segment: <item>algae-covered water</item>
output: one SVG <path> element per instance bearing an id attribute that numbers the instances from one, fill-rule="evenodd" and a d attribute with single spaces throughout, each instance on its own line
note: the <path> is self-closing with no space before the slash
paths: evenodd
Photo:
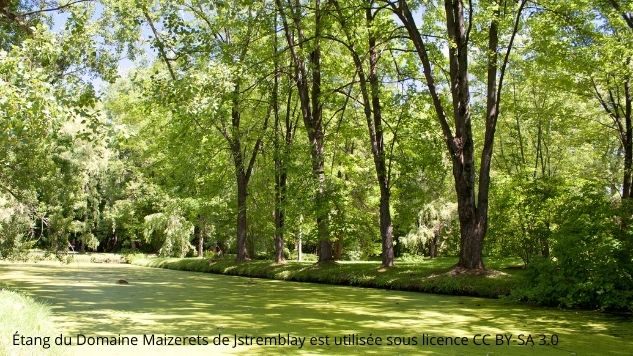
<path id="1" fill-rule="evenodd" d="M 279 281 L 157 269 L 120 264 L 102 264 L 86 263 L 65 265 L 47 262 L 34 264 L 0 263 L 0 286 L 23 292 L 50 306 L 58 334 L 51 335 L 51 346 L 70 354 L 154 355 L 165 354 L 213 355 L 218 354 L 363 354 L 529 355 L 633 355 L 633 323 L 631 319 L 592 312 L 531 307 L 497 300 Z M 43 350 L 41 345 L 24 345 L 35 354 Z M 59 341 L 72 343 L 72 347 L 54 346 L 55 336 Z M 13 342 L 14 335 L 0 335 L 4 342 Z"/>

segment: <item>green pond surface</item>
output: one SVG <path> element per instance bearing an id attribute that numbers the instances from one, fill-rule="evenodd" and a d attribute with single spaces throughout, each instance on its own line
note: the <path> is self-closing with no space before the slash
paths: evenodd
<path id="1" fill-rule="evenodd" d="M 109 345 L 53 346 L 68 354 L 141 355 L 168 355 L 177 354 L 200 355 L 233 354 L 256 355 L 279 354 L 321 354 L 396 355 L 400 354 L 495 355 L 633 355 L 633 321 L 629 318 L 584 311 L 573 311 L 533 307 L 497 300 L 268 280 L 148 268 L 121 264 L 92 264 L 88 263 L 64 265 L 48 262 L 34 264 L 0 263 L 0 286 L 21 291 L 50 306 L 58 332 L 75 344 L 98 336 L 138 338 L 139 345 L 113 346 Z M 166 337 L 193 337 L 210 345 L 184 346 L 155 345 Z M 437 341 L 437 336 L 468 345 L 434 346 L 422 344 Z M 253 344 L 234 347 L 236 337 Z M 388 345 L 389 341 L 396 343 L 417 341 L 417 345 Z M 288 345 L 288 335 L 295 342 L 303 338 L 303 345 Z M 227 345 L 212 345 L 219 335 Z M 281 341 L 287 345 L 256 345 Z M 371 335 L 374 345 L 359 344 L 360 338 L 368 344 Z M 348 345 L 334 345 L 344 337 Z M 33 356 L 42 350 L 33 345 Z M 118 284 L 119 279 L 125 279 L 129 284 Z M 11 340 L 12 334 L 0 337 Z"/>

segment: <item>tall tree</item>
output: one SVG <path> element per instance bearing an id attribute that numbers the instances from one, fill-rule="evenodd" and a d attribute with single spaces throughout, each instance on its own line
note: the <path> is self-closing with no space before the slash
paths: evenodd
<path id="1" fill-rule="evenodd" d="M 272 99 L 274 122 L 273 131 L 275 191 L 275 206 L 274 211 L 275 231 L 274 236 L 275 258 L 275 263 L 282 263 L 285 261 L 284 254 L 284 234 L 286 227 L 286 205 L 288 174 L 288 159 L 289 151 L 293 143 L 296 130 L 298 117 L 294 120 L 295 114 L 293 107 L 293 93 L 292 84 L 290 76 L 282 76 L 282 70 L 280 66 L 281 54 L 278 43 L 278 36 L 276 33 L 278 19 L 276 11 L 274 25 L 275 30 L 274 41 L 274 78 Z M 280 84 L 283 84 L 282 79 L 287 77 L 287 84 L 284 114 L 281 113 L 282 108 L 280 94 Z"/>
<path id="2" fill-rule="evenodd" d="M 592 77 L 592 83 L 595 95 L 604 110 L 612 119 L 616 127 L 624 153 L 622 191 L 622 201 L 632 205 L 633 197 L 633 90 L 632 84 L 633 68 L 633 52 L 624 50 L 617 54 L 623 54 L 623 58 L 612 58 L 612 65 L 606 65 L 600 76 L 602 80 L 597 80 Z M 603 17 L 608 31 L 613 34 L 609 39 L 616 39 L 617 44 L 608 40 L 603 53 L 608 53 L 622 46 L 629 49 L 633 42 L 633 7 L 631 3 L 626 4 L 618 0 L 609 0 L 608 4 L 625 23 L 630 31 L 622 31 L 616 19 L 610 18 L 609 11 L 603 10 Z"/>
<path id="3" fill-rule="evenodd" d="M 275 0 L 276 5 L 281 17 L 285 35 L 293 63 L 294 77 L 297 87 L 303 121 L 305 126 L 310 146 L 312 165 L 312 172 L 317 184 L 315 195 L 315 207 L 319 246 L 319 262 L 326 262 L 334 260 L 334 251 L 329 232 L 329 205 L 327 193 L 325 170 L 325 155 L 324 144 L 325 138 L 323 118 L 323 106 L 321 100 L 321 42 L 323 22 L 323 16 L 320 0 L 314 0 L 312 7 L 314 22 L 314 33 L 309 38 L 306 34 L 307 22 L 302 13 L 302 7 L 299 2 Z M 295 28 L 291 30 L 289 18 Z M 304 58 L 304 53 L 309 53 L 308 59 Z M 310 82 L 309 73 L 312 77 Z"/>
<path id="4" fill-rule="evenodd" d="M 161 17 L 171 37 L 166 39 L 160 36 L 151 14 L 143 7 L 143 15 L 154 34 L 154 44 L 167 69 L 179 97 L 187 91 L 195 91 L 211 104 L 205 110 L 209 116 L 201 118 L 192 113 L 196 126 L 212 128 L 223 137 L 231 155 L 234 170 L 237 195 L 236 200 L 237 213 L 236 220 L 237 261 L 249 260 L 247 244 L 248 221 L 247 217 L 248 187 L 270 118 L 272 106 L 267 104 L 265 90 L 258 90 L 267 83 L 248 72 L 257 56 L 253 39 L 261 35 L 263 8 L 247 1 L 241 7 L 229 6 L 221 2 L 203 2 L 194 1 L 185 3 L 183 7 L 166 4 Z M 212 80 L 204 86 L 214 83 L 218 85 L 215 91 L 206 91 L 210 88 L 190 88 L 196 81 L 207 77 Z M 175 66 L 179 57 L 184 78 L 179 78 Z M 248 139 L 253 132 L 257 135 L 249 151 Z M 188 21 L 181 12 L 188 12 L 195 21 Z M 165 44 L 170 40 L 180 48 L 170 48 Z M 244 118 L 248 114 L 250 127 L 245 128 Z M 248 105 L 249 100 L 258 103 L 253 108 Z M 266 110 L 261 110 L 259 103 L 264 103 Z M 170 58 L 168 53 L 176 53 Z M 179 106 L 183 103 L 171 103 Z M 223 91 L 230 87 L 230 92 Z"/>
<path id="5" fill-rule="evenodd" d="M 457 195 L 461 237 L 458 267 L 466 269 L 484 269 L 482 257 L 483 242 L 488 226 L 488 199 L 494 138 L 499 110 L 504 76 L 520 21 L 527 0 L 521 0 L 515 5 L 514 18 L 504 57 L 499 61 L 499 28 L 502 2 L 491 0 L 487 34 L 486 63 L 487 70 L 485 116 L 485 131 L 478 175 L 478 186 L 475 185 L 476 169 L 474 140 L 472 126 L 469 56 L 470 35 L 474 20 L 473 2 L 468 1 L 467 17 L 463 0 L 444 0 L 446 31 L 444 35 L 447 39 L 449 69 L 447 86 L 450 90 L 452 109 L 450 114 L 438 90 L 438 79 L 429 55 L 428 45 L 424 35 L 416 23 L 408 0 L 386 1 L 403 24 L 422 63 L 424 76 L 438 120 L 441 126 L 449 156 L 452 161 L 455 190 Z M 451 115 L 454 127 L 450 123 Z"/>
<path id="6" fill-rule="evenodd" d="M 367 33 L 367 42 L 363 47 L 355 41 L 352 31 L 362 29 L 355 29 L 348 24 L 347 17 L 337 0 L 332 1 L 338 15 L 338 20 L 345 37 L 345 41 L 334 39 L 344 44 L 352 56 L 358 78 L 362 99 L 363 110 L 366 121 L 377 180 L 380 191 L 380 224 L 382 256 L 382 266 L 387 267 L 394 266 L 393 229 L 390 204 L 391 193 L 390 188 L 390 168 L 387 164 L 382 112 L 380 97 L 380 86 L 378 69 L 379 53 L 377 46 L 376 31 L 374 19 L 378 12 L 374 8 L 374 1 L 354 9 L 365 13 L 365 29 Z M 369 58 L 367 70 L 363 60 L 367 53 Z"/>

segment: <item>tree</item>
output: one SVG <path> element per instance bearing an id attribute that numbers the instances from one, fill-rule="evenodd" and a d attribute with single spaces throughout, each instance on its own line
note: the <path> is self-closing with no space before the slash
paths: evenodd
<path id="1" fill-rule="evenodd" d="M 417 25 L 407 1 L 402 0 L 397 2 L 386 1 L 404 25 L 423 66 L 424 77 L 439 122 L 443 133 L 449 157 L 451 158 L 460 224 L 460 257 L 456 267 L 467 269 L 484 269 L 482 257 L 483 242 L 488 226 L 488 199 L 494 138 L 501 100 L 504 76 L 526 1 L 522 0 L 515 5 L 514 20 L 510 30 L 510 36 L 504 57 L 499 62 L 499 24 L 504 24 L 502 14 L 508 17 L 509 11 L 501 10 L 501 3 L 493 0 L 482 14 L 488 18 L 487 47 L 485 48 L 487 77 L 486 81 L 485 132 L 478 176 L 478 187 L 475 186 L 476 171 L 474 141 L 472 125 L 469 61 L 469 47 L 471 43 L 471 31 L 475 20 L 473 4 L 469 2 L 468 15 L 466 16 L 463 0 L 444 0 L 446 32 L 449 68 L 448 72 L 450 80 L 445 84 L 450 90 L 452 109 L 452 116 L 449 112 L 438 90 L 438 76 L 430 59 L 427 41 Z M 454 128 L 450 123 L 451 115 L 454 122 Z"/>
<path id="2" fill-rule="evenodd" d="M 176 212 L 173 211 L 168 213 L 155 213 L 144 217 L 144 229 L 143 236 L 148 243 L 157 235 L 161 245 L 158 253 L 162 256 L 184 257 L 193 247 L 190 242 L 193 235 L 194 229 L 194 225 Z"/>
<path id="3" fill-rule="evenodd" d="M 251 106 L 245 103 L 252 101 L 259 103 L 265 102 L 264 86 L 266 82 L 257 78 L 250 70 L 257 55 L 253 45 L 253 38 L 262 35 L 264 9 L 248 2 L 244 3 L 245 7 L 238 9 L 219 2 L 209 4 L 193 1 L 182 5 L 166 5 L 157 18 L 164 18 L 169 37 L 159 34 L 153 15 L 143 8 L 143 15 L 154 33 L 155 46 L 168 71 L 172 96 L 170 103 L 173 112 L 178 112 L 184 98 L 192 106 L 199 105 L 192 98 L 213 102 L 210 106 L 202 109 L 193 107 L 183 118 L 205 131 L 214 130 L 223 137 L 230 153 L 235 173 L 237 213 L 236 222 L 237 250 L 237 261 L 248 260 L 247 239 L 248 224 L 247 215 L 247 205 L 248 187 L 257 157 L 260 151 L 271 113 L 272 105 L 267 105 L 263 111 L 259 105 Z M 257 135 L 250 151 L 246 149 L 248 138 L 253 136 L 253 131 Z M 181 11 L 189 13 L 195 21 L 188 21 L 182 17 Z M 188 86 L 197 81 L 202 85 L 202 91 Z M 250 127 L 244 128 L 244 119 L 247 114 Z M 177 48 L 170 47 L 165 43 L 176 43 Z M 169 57 L 167 53 L 176 53 L 176 58 Z M 207 16 L 210 12 L 215 12 L 215 16 Z M 200 118 L 200 112 L 206 114 Z M 260 98 L 252 98 L 258 94 Z"/>
<path id="4" fill-rule="evenodd" d="M 309 141 L 312 163 L 312 172 L 317 184 L 315 195 L 315 207 L 319 246 L 319 262 L 328 262 L 334 259 L 333 245 L 329 235 L 329 205 L 326 185 L 324 140 L 323 105 L 321 101 L 321 41 L 323 22 L 323 17 L 320 0 L 314 0 L 314 33 L 310 40 L 314 42 L 309 45 L 306 33 L 307 28 L 300 4 L 287 1 L 276 0 L 275 2 L 281 18 L 287 43 L 290 51 L 294 69 L 294 77 L 297 87 L 303 120 Z M 305 53 L 309 53 L 309 59 L 303 57 Z M 307 77 L 311 71 L 312 81 Z M 294 28 L 290 28 L 290 20 Z"/>
<path id="5" fill-rule="evenodd" d="M 295 113 L 296 105 L 293 109 L 293 94 L 291 78 L 289 75 L 282 77 L 282 72 L 280 66 L 281 55 L 278 42 L 278 36 L 275 31 L 274 38 L 274 65 L 275 69 L 272 98 L 273 112 L 274 119 L 273 134 L 274 159 L 275 201 L 274 217 L 275 223 L 274 243 L 275 247 L 275 263 L 284 263 L 284 234 L 286 227 L 286 216 L 288 173 L 288 163 L 290 150 L 293 143 L 298 123 Z M 280 90 L 280 82 L 283 84 L 282 78 L 287 78 L 285 108 L 282 121 Z M 276 31 L 278 24 L 278 17 L 275 10 L 274 30 Z"/>
<path id="6" fill-rule="evenodd" d="M 350 32 L 363 30 L 351 27 L 347 20 L 348 14 L 344 14 L 338 1 L 332 1 L 337 12 L 341 30 L 345 35 L 346 42 L 337 39 L 331 38 L 344 44 L 351 54 L 359 81 L 364 111 L 375 168 L 377 181 L 380 189 L 380 228 L 382 243 L 382 266 L 387 267 L 394 266 L 393 231 L 393 227 L 391 215 L 390 200 L 391 193 L 390 189 L 391 165 L 387 163 L 387 149 L 383 129 L 383 121 L 380 94 L 380 88 L 378 68 L 379 52 L 376 35 L 378 31 L 374 24 L 374 19 L 377 15 L 377 10 L 373 9 L 374 5 L 373 1 L 363 6 L 353 7 L 352 11 L 365 11 L 365 25 L 367 33 L 367 52 L 355 40 Z M 369 66 L 366 70 L 362 59 L 367 53 L 369 58 Z"/>
<path id="7" fill-rule="evenodd" d="M 415 228 L 410 231 L 401 241 L 407 248 L 414 250 L 422 250 L 431 258 L 437 257 L 445 250 L 450 243 L 451 237 L 456 220 L 456 207 L 454 203 L 441 200 L 424 205 L 418 214 L 418 218 Z"/>
<path id="8" fill-rule="evenodd" d="M 604 110 L 614 122 L 624 153 L 622 189 L 622 202 L 630 205 L 633 200 L 633 92 L 632 84 L 633 68 L 633 53 L 630 49 L 633 42 L 633 9 L 627 8 L 616 0 L 609 0 L 609 4 L 628 26 L 630 31 L 623 30 L 621 25 L 610 14 L 608 10 L 601 13 L 602 17 L 605 21 L 604 29 L 595 32 L 596 44 L 601 47 L 596 49 L 608 57 L 598 59 L 604 62 L 609 61 L 599 73 L 590 74 L 591 81 L 595 96 Z M 603 9 L 598 5 L 599 10 Z"/>

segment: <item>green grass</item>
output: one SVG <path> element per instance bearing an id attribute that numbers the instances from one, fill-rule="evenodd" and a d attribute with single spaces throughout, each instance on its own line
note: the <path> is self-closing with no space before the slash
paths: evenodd
<path id="1" fill-rule="evenodd" d="M 244 263 L 237 263 L 229 259 L 215 261 L 197 258 L 138 258 L 131 260 L 133 264 L 148 267 L 157 267 L 178 270 L 202 272 L 281 280 L 355 286 L 443 294 L 495 298 L 509 294 L 522 280 L 523 270 L 517 269 L 518 261 L 511 259 L 497 259 L 486 261 L 488 267 L 502 272 L 494 275 L 484 276 L 461 275 L 453 276 L 447 274 L 456 263 L 456 258 L 445 258 L 427 259 L 414 262 L 398 262 L 394 268 L 382 269 L 379 262 L 341 262 L 333 264 L 319 265 L 312 262 L 290 262 L 280 265 L 265 261 L 251 261 Z"/>
<path id="2" fill-rule="evenodd" d="M 150 347 L 146 346 L 112 347 L 83 346 L 71 348 L 75 354 L 156 355 L 187 354 L 191 355 L 230 354 L 258 355 L 279 354 L 369 354 L 534 355 L 629 355 L 633 350 L 633 324 L 631 320 L 592 312 L 565 311 L 514 304 L 504 300 L 439 295 L 238 277 L 111 264 L 63 264 L 47 262 L 35 264 L 0 264 L 0 283 L 43 300 L 49 305 L 60 333 L 110 336 L 147 334 L 214 337 L 220 334 L 229 336 L 232 343 L 233 334 L 259 336 L 286 334 L 305 337 L 324 336 L 334 337 L 352 333 L 362 335 L 419 337 L 423 334 L 472 337 L 477 334 L 512 334 L 515 340 L 521 333 L 558 335 L 558 346 L 475 346 L 471 344 L 467 346 L 306 346 L 301 349 L 291 346 L 222 346 Z M 129 286 L 115 283 L 120 278 L 127 279 Z M 11 337 L 4 331 L 0 338 Z"/>
<path id="3" fill-rule="evenodd" d="M 37 302 L 29 297 L 13 291 L 2 289 L 0 292 L 0 336 L 0 355 L 13 355 L 17 356 L 34 354 L 41 355 L 54 355 L 58 354 L 57 350 L 51 349 L 54 336 L 54 328 L 51 320 L 50 311 L 47 306 Z M 32 341 L 37 343 L 38 347 L 19 345 L 14 345 L 13 338 L 17 331 L 19 336 L 32 337 L 40 337 L 40 339 Z"/>

